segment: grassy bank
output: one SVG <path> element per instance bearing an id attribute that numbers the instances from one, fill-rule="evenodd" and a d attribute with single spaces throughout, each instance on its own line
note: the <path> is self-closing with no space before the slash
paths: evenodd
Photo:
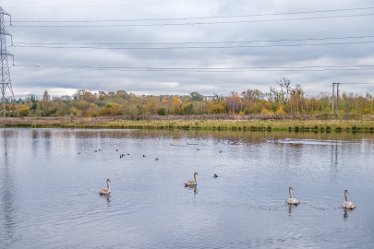
<path id="1" fill-rule="evenodd" d="M 167 130 L 171 129 L 192 130 L 221 130 L 244 131 L 284 131 L 317 132 L 340 132 L 344 131 L 353 132 L 374 132 L 374 121 L 348 120 L 125 120 L 117 118 L 98 117 L 94 118 L 75 117 L 43 118 L 0 118 L 0 127 L 15 127 L 48 128 L 52 127 L 57 128 L 110 128 L 133 129 L 162 129 Z"/>

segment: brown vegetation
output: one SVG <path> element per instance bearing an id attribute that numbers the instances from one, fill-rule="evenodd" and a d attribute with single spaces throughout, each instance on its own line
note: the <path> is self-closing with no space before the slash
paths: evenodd
<path id="1" fill-rule="evenodd" d="M 17 124 L 23 124 L 36 122 L 41 125 L 45 123 L 53 126 L 61 123 L 81 125 L 74 120 L 81 120 L 85 126 L 97 125 L 108 116 L 112 123 L 121 120 L 253 120 L 276 120 L 281 119 L 304 120 L 372 120 L 374 113 L 374 99 L 372 95 L 367 93 L 365 96 L 342 93 L 337 102 L 338 106 L 333 106 L 333 102 L 330 96 L 323 95 L 311 97 L 307 97 L 299 84 L 292 88 L 289 80 L 283 79 L 278 82 L 278 87 L 273 87 L 266 93 L 256 89 L 249 89 L 240 93 L 232 92 L 227 98 L 216 95 L 207 97 L 195 92 L 185 96 L 169 95 L 156 96 L 146 95 L 137 95 L 121 90 L 114 92 L 99 91 L 97 94 L 86 90 L 78 90 L 73 97 L 64 97 L 51 99 L 46 90 L 40 100 L 32 97 L 23 100 L 19 100 L 14 104 L 6 104 L 5 115 L 10 117 L 27 118 L 25 119 L 15 119 Z M 38 117 L 48 117 L 48 119 L 38 119 Z M 5 107 L 1 106 L 3 115 Z M 59 117 L 57 122 L 53 117 Z M 5 125 L 5 119 L 1 123 Z"/>

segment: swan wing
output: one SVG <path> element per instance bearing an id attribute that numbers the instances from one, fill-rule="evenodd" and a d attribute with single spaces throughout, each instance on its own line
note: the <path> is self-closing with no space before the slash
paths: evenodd
<path id="1" fill-rule="evenodd" d="M 298 205 L 299 203 L 299 201 L 295 198 L 288 198 L 287 203 L 293 205 Z"/>
<path id="2" fill-rule="evenodd" d="M 197 181 L 196 183 L 194 180 L 190 180 L 186 182 L 185 185 L 186 187 L 190 186 L 194 186 L 197 185 Z"/>
<path id="3" fill-rule="evenodd" d="M 100 192 L 101 195 L 109 195 L 111 192 L 112 191 L 108 188 L 103 188 Z"/>
<path id="4" fill-rule="evenodd" d="M 348 209 L 355 209 L 356 207 L 354 203 L 350 202 L 344 202 L 343 204 L 343 208 Z"/>

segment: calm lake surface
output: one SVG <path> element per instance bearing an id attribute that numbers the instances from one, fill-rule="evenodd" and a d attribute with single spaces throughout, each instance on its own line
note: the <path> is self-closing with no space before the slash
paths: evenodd
<path id="1" fill-rule="evenodd" d="M 325 134 L 303 133 L 181 132 L 122 130 L 5 129 L 0 129 L 0 248 L 67 248 L 267 248 L 374 248 L 374 134 Z M 349 190 L 351 200 L 357 204 L 357 209 L 345 213 L 342 207 L 344 188 Z M 302 202 L 299 206 L 290 208 L 286 203 L 289 185 L 294 187 L 294 195 Z M 196 190 L 184 188 L 184 182 L 192 178 L 195 171 L 199 172 L 198 179 L 199 183 Z M 100 197 L 98 193 L 105 185 L 105 178 L 111 178 L 111 198 Z"/>

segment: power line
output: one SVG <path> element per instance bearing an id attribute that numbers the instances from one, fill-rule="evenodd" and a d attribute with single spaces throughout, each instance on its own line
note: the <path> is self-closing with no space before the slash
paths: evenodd
<path id="1" fill-rule="evenodd" d="M 223 44 L 258 43 L 271 43 L 294 42 L 318 41 L 335 40 L 342 40 L 357 39 L 361 39 L 374 38 L 374 35 L 364 35 L 362 36 L 346 36 L 334 37 L 310 38 L 288 39 L 261 40 L 242 40 L 234 41 L 230 40 L 218 41 L 195 41 L 173 42 L 28 42 L 18 41 L 15 45 L 89 45 L 87 44 L 94 45 L 175 45 L 198 44 Z"/>
<path id="2" fill-rule="evenodd" d="M 340 83 L 340 82 L 337 84 L 342 84 L 346 85 L 347 84 L 362 85 L 370 85 L 374 84 L 374 83 L 364 82 L 344 82 Z"/>
<path id="3" fill-rule="evenodd" d="M 374 13 L 369 13 L 365 14 L 340 15 L 330 16 L 321 16 L 307 17 L 287 18 L 271 19 L 249 20 L 224 21 L 199 22 L 170 23 L 159 23 L 137 24 L 121 24 L 99 25 L 16 25 L 10 26 L 16 28 L 105 28 L 128 27 L 143 27 L 166 26 L 175 26 L 202 25 L 225 24 L 251 23 L 275 22 L 278 21 L 297 21 L 312 20 L 335 19 L 342 18 L 365 17 L 369 17 L 374 16 Z"/>
<path id="4" fill-rule="evenodd" d="M 136 71 L 145 72 L 171 72 L 195 72 L 218 73 L 238 72 L 261 71 L 289 72 L 313 72 L 336 71 L 361 71 L 374 70 L 374 65 L 344 65 L 322 66 L 310 65 L 312 66 L 286 66 L 270 67 L 262 66 L 240 67 L 172 67 L 142 67 L 116 66 L 118 67 L 110 66 L 105 66 L 79 65 L 56 65 L 46 64 L 42 65 L 34 64 L 21 64 L 15 66 L 19 67 L 23 67 L 40 68 L 51 67 L 61 69 L 82 69 L 87 70 L 110 71 L 129 71 L 138 72 Z"/>
<path id="5" fill-rule="evenodd" d="M 148 6 L 150 5 L 155 6 L 172 5 L 193 4 L 204 4 L 212 2 L 228 1 L 226 0 L 191 0 L 189 1 L 158 1 L 157 3 L 149 1 L 147 2 L 143 1 L 143 2 L 132 3 L 112 4 L 100 4 L 74 5 L 57 5 L 51 6 L 53 5 L 33 6 L 8 6 L 9 8 L 14 9 L 23 9 L 48 8 L 46 9 L 55 8 L 100 8 L 107 7 L 136 6 Z"/>
<path id="6" fill-rule="evenodd" d="M 336 12 L 344 12 L 362 10 L 370 10 L 374 9 L 374 5 L 369 7 L 346 8 L 338 9 L 312 10 L 310 11 L 286 12 L 276 13 L 254 14 L 234 15 L 212 16 L 207 17 L 207 16 L 201 17 L 203 16 L 193 17 L 179 17 L 157 18 L 149 18 L 127 19 L 113 19 L 91 20 L 18 20 L 12 22 L 16 23 L 75 23 L 86 23 L 109 22 L 130 22 L 153 21 L 170 21 L 191 20 L 195 20 L 218 19 L 242 18 L 255 17 L 265 17 L 272 16 L 293 15 L 310 14 Z"/>
<path id="7" fill-rule="evenodd" d="M 374 41 L 352 41 L 348 42 L 339 42 L 317 43 L 312 43 L 290 44 L 281 44 L 259 45 L 242 45 L 220 46 L 180 46 L 158 47 L 106 47 L 84 46 L 62 46 L 40 45 L 19 45 L 15 44 L 12 46 L 22 48 L 37 48 L 60 49 L 81 49 L 116 50 L 160 50 L 183 49 L 224 49 L 247 48 L 263 48 L 286 47 L 290 47 L 313 46 L 320 46 L 343 45 L 354 45 L 373 44 Z"/>

